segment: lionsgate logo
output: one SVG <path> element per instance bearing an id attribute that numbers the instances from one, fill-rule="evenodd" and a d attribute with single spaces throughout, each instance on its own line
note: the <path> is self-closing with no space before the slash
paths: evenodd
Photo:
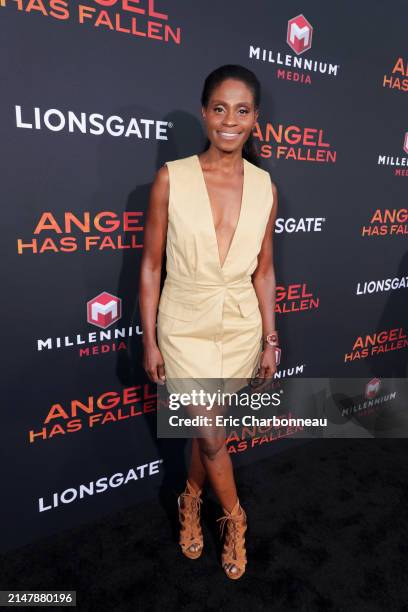
<path id="1" fill-rule="evenodd" d="M 46 130 L 53 132 L 79 133 L 88 135 L 106 135 L 114 137 L 134 137 L 144 140 L 168 140 L 167 130 L 174 125 L 170 122 L 148 118 L 124 117 L 117 115 L 106 115 L 99 113 L 78 112 L 71 110 L 63 110 L 52 108 L 44 110 L 39 107 L 23 111 L 22 105 L 15 105 L 15 117 L 17 129 Z"/>
<path id="2" fill-rule="evenodd" d="M 125 340 L 128 338 L 143 334 L 138 325 L 134 326 L 127 326 L 110 328 L 122 318 L 122 299 L 108 292 L 104 291 L 88 301 L 86 305 L 87 322 L 91 325 L 100 328 L 99 332 L 95 331 L 91 331 L 86 334 L 77 334 L 39 339 L 37 341 L 37 350 L 39 351 L 76 347 L 81 347 L 79 353 L 81 357 L 86 356 L 93 356 L 128 349 Z"/>
<path id="3" fill-rule="evenodd" d="M 290 217 L 286 218 L 278 217 L 275 222 L 275 234 L 285 233 L 289 234 L 322 232 L 326 221 L 326 217 L 302 217 L 296 218 Z"/>
<path id="4" fill-rule="evenodd" d="M 402 277 L 397 277 L 375 280 L 357 282 L 356 295 L 362 295 L 386 292 L 402 289 L 408 289 L 408 276 L 400 276 Z"/>
<path id="5" fill-rule="evenodd" d="M 292 55 L 281 51 L 276 51 L 268 49 L 252 44 L 249 47 L 249 58 L 270 63 L 277 66 L 276 77 L 280 79 L 293 81 L 306 84 L 311 84 L 311 73 L 315 72 L 324 75 L 337 77 L 341 65 L 325 61 L 304 57 L 303 54 L 311 49 L 314 30 L 313 27 L 303 14 L 299 14 L 288 21 L 286 35 L 286 43 L 296 55 Z"/>
<path id="6" fill-rule="evenodd" d="M 160 467 L 164 460 L 160 458 L 154 461 L 133 467 L 123 472 L 117 472 L 108 476 L 104 475 L 93 481 L 68 488 L 61 492 L 54 492 L 45 497 L 38 498 L 38 511 L 41 512 L 52 510 L 61 506 L 82 500 L 86 497 L 91 497 L 97 494 L 109 492 L 110 489 L 114 489 L 128 484 L 129 482 L 138 481 L 152 477 L 160 473 Z"/>

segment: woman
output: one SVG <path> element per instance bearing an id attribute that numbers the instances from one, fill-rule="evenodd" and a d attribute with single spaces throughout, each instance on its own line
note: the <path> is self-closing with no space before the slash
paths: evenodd
<path id="1" fill-rule="evenodd" d="M 267 172 L 260 168 L 251 134 L 259 114 L 260 86 L 258 79 L 250 70 L 238 65 L 225 65 L 213 71 L 205 81 L 201 99 L 202 113 L 209 142 L 203 153 L 167 162 L 157 173 L 152 188 L 146 222 L 139 297 L 144 347 L 144 367 L 151 381 L 162 385 L 170 379 L 224 378 L 230 380 L 252 377 L 272 378 L 276 371 L 275 350 L 278 340 L 275 324 L 275 277 L 272 252 L 272 239 L 277 210 L 277 191 Z M 203 538 L 200 521 L 201 493 L 207 476 L 224 510 L 221 526 L 227 525 L 222 557 L 223 570 L 230 579 L 241 578 L 246 567 L 245 533 L 248 520 L 237 496 L 232 464 L 224 438 L 203 436 L 193 439 L 191 462 L 185 491 L 178 497 L 181 551 L 189 558 L 197 559 L 203 551 Z M 163 252 L 166 247 L 167 275 L 161 295 L 160 284 Z M 157 338 L 155 328 L 158 307 Z"/>

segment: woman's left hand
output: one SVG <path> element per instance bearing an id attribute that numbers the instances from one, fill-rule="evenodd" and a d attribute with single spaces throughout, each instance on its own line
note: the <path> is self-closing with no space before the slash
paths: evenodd
<path id="1" fill-rule="evenodd" d="M 266 344 L 260 358 L 260 366 L 256 376 L 259 378 L 272 378 L 277 370 L 276 362 L 275 347 Z"/>

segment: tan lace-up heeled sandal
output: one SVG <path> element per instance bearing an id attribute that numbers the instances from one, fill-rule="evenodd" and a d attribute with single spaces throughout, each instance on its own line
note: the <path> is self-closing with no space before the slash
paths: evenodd
<path id="1" fill-rule="evenodd" d="M 222 555 L 222 566 L 227 576 L 232 579 L 239 579 L 245 572 L 247 560 L 246 556 L 245 539 L 245 535 L 247 528 L 247 517 L 245 512 L 240 505 L 239 499 L 230 513 L 223 508 L 225 515 L 216 520 L 221 522 L 220 527 L 222 536 L 225 524 L 227 523 L 227 528 Z"/>
<path id="2" fill-rule="evenodd" d="M 203 536 L 201 527 L 200 514 L 202 501 L 201 496 L 202 490 L 196 492 L 187 479 L 186 489 L 178 498 L 179 519 L 181 526 L 179 543 L 184 555 L 191 559 L 196 559 L 201 556 L 203 548 Z"/>

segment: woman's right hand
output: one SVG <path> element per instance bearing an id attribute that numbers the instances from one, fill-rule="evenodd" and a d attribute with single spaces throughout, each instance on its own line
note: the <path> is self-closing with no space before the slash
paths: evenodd
<path id="1" fill-rule="evenodd" d="M 157 344 L 149 346 L 144 346 L 143 366 L 150 380 L 154 383 L 164 385 L 166 380 L 165 371 L 165 367 L 164 360 L 160 351 Z"/>

